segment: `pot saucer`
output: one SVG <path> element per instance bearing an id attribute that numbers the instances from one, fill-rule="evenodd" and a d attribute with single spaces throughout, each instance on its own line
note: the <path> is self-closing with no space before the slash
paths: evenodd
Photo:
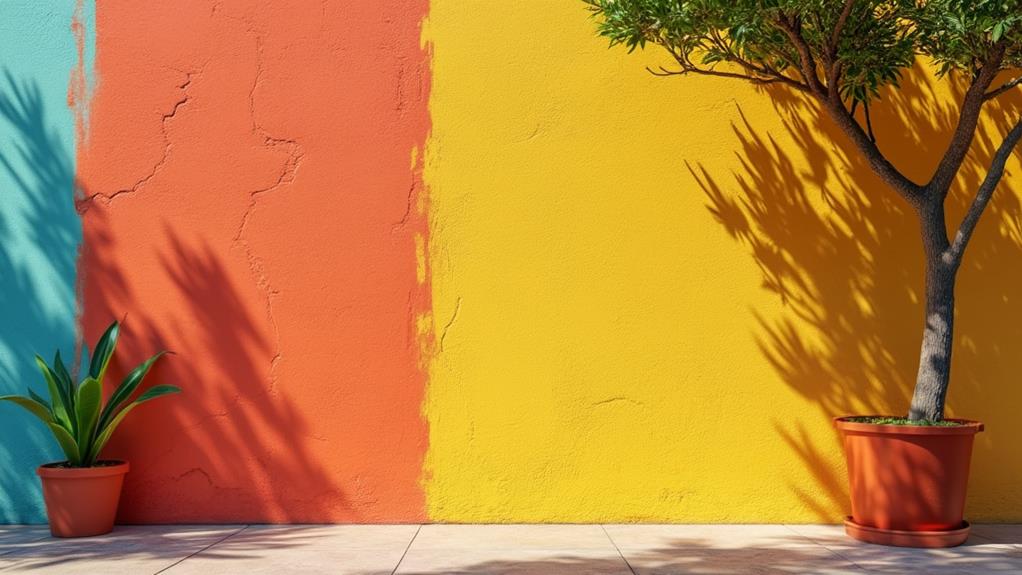
<path id="1" fill-rule="evenodd" d="M 965 542 L 968 538 L 971 526 L 967 521 L 963 521 L 963 526 L 955 530 L 932 531 L 915 531 L 883 529 L 861 525 L 854 522 L 850 516 L 845 518 L 844 522 L 846 534 L 851 537 L 860 541 L 881 545 L 905 547 L 926 548 L 941 548 L 958 546 Z"/>

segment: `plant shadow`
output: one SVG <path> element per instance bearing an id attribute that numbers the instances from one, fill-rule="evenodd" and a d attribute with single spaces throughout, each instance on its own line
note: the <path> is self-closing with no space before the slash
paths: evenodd
<path id="1" fill-rule="evenodd" d="M 273 386 L 274 345 L 250 309 L 243 305 L 244 298 L 217 252 L 208 245 L 186 241 L 167 225 L 162 232 L 168 246 L 156 261 L 170 287 L 160 295 L 177 303 L 173 315 L 162 317 L 147 312 L 143 301 L 131 306 L 110 371 L 113 382 L 157 350 L 165 349 L 173 352 L 152 370 L 145 385 L 173 382 L 182 388 L 182 394 L 159 400 L 160 404 L 125 420 L 106 452 L 109 456 L 137 463 L 130 481 L 125 482 L 118 521 L 122 523 L 157 522 L 303 522 L 308 514 L 349 505 L 334 479 L 300 439 L 310 434 L 308 423 L 298 408 Z M 105 210 L 89 208 L 90 226 L 87 270 L 103 278 L 88 295 L 93 332 L 101 328 L 99 318 L 114 318 L 126 302 L 137 302 L 137 297 L 123 280 L 126 274 L 100 255 L 115 249 L 104 229 Z M 152 497 L 152 492 L 162 492 L 165 497 Z"/>
<path id="2" fill-rule="evenodd" d="M 0 394 L 25 394 L 28 387 L 46 396 L 42 378 L 32 358 L 38 353 L 49 361 L 57 345 L 65 358 L 74 358 L 76 323 L 75 294 L 76 262 L 82 231 L 74 206 L 75 174 L 69 137 L 61 133 L 51 105 L 37 81 L 17 77 L 6 68 L 0 76 L 0 196 L 4 203 L 0 215 L 0 345 Z M 40 489 L 33 472 L 36 464 L 61 458 L 53 440 L 32 416 L 8 404 L 0 407 L 3 440 L 0 444 L 0 523 L 43 522 Z"/>

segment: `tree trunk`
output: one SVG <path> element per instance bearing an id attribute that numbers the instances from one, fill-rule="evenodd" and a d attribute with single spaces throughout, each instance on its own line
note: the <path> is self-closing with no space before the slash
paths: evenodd
<path id="1" fill-rule="evenodd" d="M 950 262 L 942 250 L 936 254 L 927 248 L 925 323 L 917 378 L 909 413 L 909 419 L 939 421 L 943 419 L 944 409 L 949 382 L 953 337 L 954 309 L 955 305 L 954 294 L 957 266 Z"/>

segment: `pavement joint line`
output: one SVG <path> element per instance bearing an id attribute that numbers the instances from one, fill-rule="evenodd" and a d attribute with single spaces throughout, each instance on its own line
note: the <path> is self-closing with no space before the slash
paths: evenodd
<path id="1" fill-rule="evenodd" d="M 413 536 L 408 543 L 398 562 L 397 563 L 391 573 L 391 575 L 395 575 L 400 567 L 403 561 L 422 528 L 423 524 L 419 524 Z"/>
<path id="2" fill-rule="evenodd" d="M 615 549 L 618 553 L 620 558 L 621 558 L 632 575 L 637 575 L 635 570 L 625 556 L 616 543 L 610 535 L 606 528 L 604 524 L 599 524 L 602 530 Z"/>
<path id="3" fill-rule="evenodd" d="M 162 573 L 166 572 L 170 569 L 199 554 L 231 538 L 252 526 L 247 524 L 238 529 L 194 552 L 155 572 L 154 575 L 158 575 Z"/>
<path id="4" fill-rule="evenodd" d="M 865 573 L 869 573 L 870 571 L 842 553 L 831 548 L 825 544 L 799 532 L 788 524 L 783 524 L 784 527 L 796 535 L 824 549 Z"/>

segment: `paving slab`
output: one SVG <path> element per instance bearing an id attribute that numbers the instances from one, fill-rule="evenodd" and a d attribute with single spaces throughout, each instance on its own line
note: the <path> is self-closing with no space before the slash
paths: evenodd
<path id="1" fill-rule="evenodd" d="M 48 527 L 43 525 L 5 525 L 0 527 L 0 556 L 8 554 L 23 548 L 27 544 L 50 536 Z"/>
<path id="2" fill-rule="evenodd" d="M 541 575 L 632 575 L 707 574 L 719 575 L 804 573 L 818 575 L 921 573 L 929 575 L 1022 573 L 1022 525 L 977 525 L 968 543 L 958 548 L 921 550 L 870 545 L 849 539 L 838 525 L 401 525 L 202 526 L 121 526 L 108 536 L 80 539 L 53 539 L 44 526 L 0 526 L 0 573 L 111 574 L 248 574 L 325 573 L 345 575 Z"/>
<path id="3" fill-rule="evenodd" d="M 708 525 L 702 524 L 618 524 L 605 526 L 605 530 L 618 548 L 633 550 L 652 550 L 682 546 L 694 548 L 713 549 L 738 549 L 751 547 L 766 549 L 800 547 L 817 547 L 814 542 L 792 531 L 784 525 L 772 524 L 761 525 L 751 524 Z"/>
<path id="4" fill-rule="evenodd" d="M 977 538 L 986 540 L 995 543 L 1010 544 L 1018 547 L 1022 547 L 1022 525 L 1014 524 L 981 524 L 972 526 L 971 534 Z"/>
<path id="5" fill-rule="evenodd" d="M 571 550 L 539 549 L 416 549 L 412 547 L 395 573 L 401 575 L 554 575 L 631 575 L 632 571 L 618 553 L 612 549 L 605 550 L 583 549 Z"/>
<path id="6" fill-rule="evenodd" d="M 631 575 L 631 571 L 600 525 L 424 525 L 412 544 L 396 573 L 406 575 L 448 574 L 473 575 L 531 575 L 544 573 L 610 575 Z"/>
<path id="7" fill-rule="evenodd" d="M 595 524 L 570 525 L 566 524 L 510 524 L 488 525 L 424 524 L 413 542 L 413 548 L 448 549 L 592 549 L 606 550 L 614 548 L 603 527 Z"/>
<path id="8" fill-rule="evenodd" d="M 1015 545 L 995 542 L 973 534 L 965 544 L 954 548 L 934 549 L 919 549 L 874 545 L 857 541 L 846 536 L 843 526 L 805 525 L 790 525 L 792 530 L 809 538 L 872 573 L 887 574 L 914 572 L 938 575 L 978 575 L 988 573 L 1022 573 L 1022 551 Z"/>
<path id="9" fill-rule="evenodd" d="M 47 537 L 20 544 L 18 549 L 0 556 L 0 572 L 65 573 L 85 574 L 94 573 L 156 573 L 240 530 L 243 526 L 161 526 L 119 526 L 110 534 L 96 537 L 69 539 Z"/>
<path id="10" fill-rule="evenodd" d="M 763 574 L 786 573 L 861 574 L 866 572 L 852 562 L 782 525 L 606 525 L 606 531 L 637 575 L 697 574 Z"/>
<path id="11" fill-rule="evenodd" d="M 164 571 L 167 575 L 184 575 L 193 574 L 210 575 L 234 573 L 282 575 L 288 573 L 328 573 L 336 575 L 391 575 L 401 559 L 419 528 L 419 525 L 331 525 L 327 526 L 252 526 L 185 560 Z"/>

